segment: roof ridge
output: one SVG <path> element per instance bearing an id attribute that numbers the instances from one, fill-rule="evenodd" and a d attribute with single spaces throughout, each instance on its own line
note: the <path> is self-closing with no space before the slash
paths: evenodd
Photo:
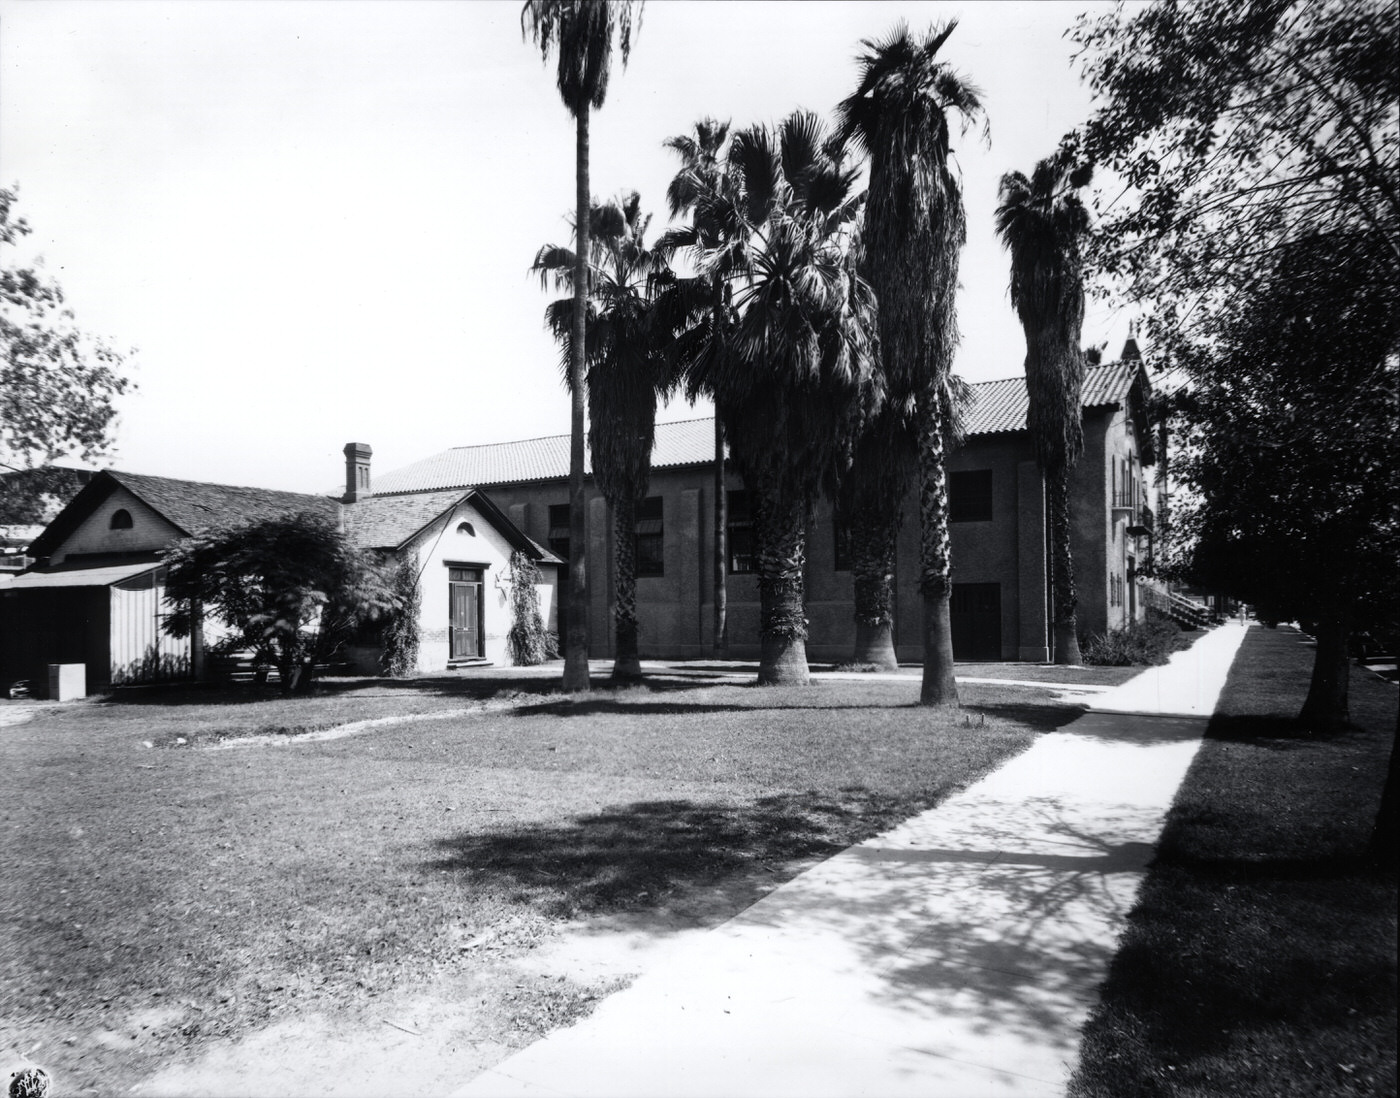
<path id="1" fill-rule="evenodd" d="M 305 496 L 309 498 L 322 498 L 335 499 L 335 496 L 321 493 L 299 491 L 288 489 L 278 489 L 247 485 L 239 485 L 220 482 L 195 480 L 171 477 L 155 474 L 142 474 L 112 468 L 101 471 L 116 479 L 126 477 L 175 484 L 232 489 L 256 492 L 276 493 L 286 495 Z"/>

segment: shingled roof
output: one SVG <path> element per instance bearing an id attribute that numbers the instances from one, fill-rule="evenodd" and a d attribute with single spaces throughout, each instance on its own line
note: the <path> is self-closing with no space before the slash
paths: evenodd
<path id="1" fill-rule="evenodd" d="M 339 513 L 338 501 L 325 496 L 140 475 L 108 470 L 97 474 L 31 546 L 30 556 L 47 556 L 90 514 L 93 508 L 119 487 L 126 489 L 188 535 L 306 510 L 335 520 Z"/>
<path id="2" fill-rule="evenodd" d="M 568 475 L 569 435 L 557 435 L 528 440 L 452 448 L 403 468 L 375 477 L 375 497 L 400 493 L 425 493 L 450 488 L 479 487 L 565 479 Z M 1026 430 L 1029 401 L 1023 376 L 974 384 L 967 419 L 967 437 Z M 713 459 L 714 421 L 710 418 L 656 424 L 652 469 L 707 464 Z M 1088 368 L 1081 397 L 1085 410 L 1116 407 L 1126 401 L 1135 383 L 1146 380 L 1141 362 L 1127 361 Z"/>
<path id="3" fill-rule="evenodd" d="M 563 563 L 554 554 L 528 537 L 506 518 L 489 498 L 471 489 L 455 488 L 428 492 L 368 497 L 344 508 L 345 525 L 354 543 L 361 548 L 399 549 L 465 500 L 471 502 L 478 512 L 495 526 L 513 548 L 522 550 L 534 559 L 550 563 Z"/>

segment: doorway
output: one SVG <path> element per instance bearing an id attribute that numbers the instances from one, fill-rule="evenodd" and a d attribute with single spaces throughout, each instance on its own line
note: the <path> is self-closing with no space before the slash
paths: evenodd
<path id="1" fill-rule="evenodd" d="M 952 587 L 950 603 L 951 628 L 954 657 L 959 660 L 1001 660 L 1001 604 L 999 583 L 955 583 Z"/>
<path id="2" fill-rule="evenodd" d="M 482 642 L 484 631 L 481 568 L 449 566 L 449 658 L 454 660 L 479 658 L 483 657 Z"/>

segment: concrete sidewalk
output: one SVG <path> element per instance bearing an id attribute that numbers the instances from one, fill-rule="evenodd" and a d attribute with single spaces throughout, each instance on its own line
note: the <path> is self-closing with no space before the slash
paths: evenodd
<path id="1" fill-rule="evenodd" d="M 542 1039 L 456 1091 L 459 1096 L 790 1096 L 853 1095 L 967 1098 L 998 1095 L 1061 1095 L 1075 1064 L 1080 1029 L 1094 1003 L 1173 796 L 1192 758 L 1246 628 L 1232 623 L 1210 632 L 1171 662 L 1093 699 L 1095 708 L 946 803 L 816 866 L 661 963 L 578 1024 Z"/>

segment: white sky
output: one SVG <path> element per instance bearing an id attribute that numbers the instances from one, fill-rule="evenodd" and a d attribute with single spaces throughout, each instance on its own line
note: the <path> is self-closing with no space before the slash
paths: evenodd
<path id="1" fill-rule="evenodd" d="M 372 444 L 376 470 L 389 471 L 449 447 L 568 432 L 568 406 L 541 313 L 548 298 L 526 271 L 539 244 L 567 243 L 574 192 L 573 123 L 555 91 L 554 72 L 520 36 L 518 0 L 0 0 L 0 185 L 20 185 L 19 212 L 36 230 L 28 243 L 63 285 L 82 327 L 132 348 L 139 393 L 123 399 L 114 465 L 127 471 L 305 491 L 332 491 L 343 481 L 341 447 L 351 439 Z M 1020 374 L 1025 343 L 1006 293 L 1008 261 L 991 227 L 998 177 L 1009 169 L 1028 172 L 1089 109 L 1062 33 L 1090 3 L 785 3 L 650 1 L 627 70 L 615 69 L 606 106 L 593 117 L 592 191 L 598 197 L 639 189 L 655 235 L 666 226 L 665 188 L 677 164 L 661 143 L 707 114 L 743 127 L 805 107 L 825 115 L 853 88 L 860 39 L 883 37 L 900 17 L 920 32 L 936 19 L 961 18 L 942 55 L 983 89 L 993 138 L 989 149 L 971 131 L 957 146 L 968 206 L 969 244 L 963 258 L 958 371 L 970 381 Z M 1091 306 L 1084 339 L 1120 349 L 1129 315 Z M 661 419 L 710 414 L 673 401 Z"/>

